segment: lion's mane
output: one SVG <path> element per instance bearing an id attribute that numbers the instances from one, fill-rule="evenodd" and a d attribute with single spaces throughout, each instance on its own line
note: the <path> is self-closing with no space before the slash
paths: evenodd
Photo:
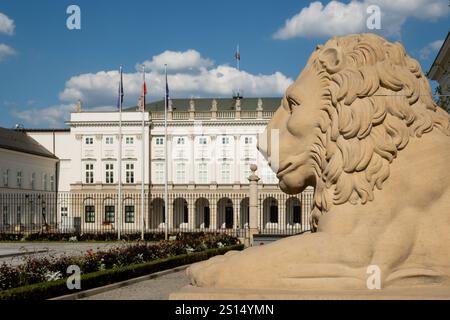
<path id="1" fill-rule="evenodd" d="M 435 104 L 432 98 L 430 86 L 418 62 L 407 55 L 403 46 L 399 43 L 391 43 L 373 33 L 332 38 L 324 46 L 318 46 L 307 63 L 316 71 L 324 85 L 322 106 L 324 117 L 320 120 L 322 133 L 312 147 L 316 173 L 319 178 L 315 192 L 312 216 L 313 228 L 317 226 L 318 218 L 334 205 L 349 202 L 353 204 L 362 203 L 373 200 L 375 187 L 381 190 L 384 182 L 389 177 L 390 164 L 397 156 L 399 151 L 406 147 L 410 139 L 418 138 L 436 128 L 446 135 L 450 135 L 450 116 Z"/>

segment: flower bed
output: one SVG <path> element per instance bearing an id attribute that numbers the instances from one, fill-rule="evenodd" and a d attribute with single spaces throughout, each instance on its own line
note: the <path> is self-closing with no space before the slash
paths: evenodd
<path id="1" fill-rule="evenodd" d="M 213 249 L 208 249 L 203 251 L 180 255 L 140 264 L 135 264 L 81 275 L 81 290 L 86 290 L 145 275 L 208 259 L 213 256 L 225 253 L 230 250 L 242 250 L 244 246 L 241 244 Z M 59 280 L 42 282 L 10 289 L 8 290 L 0 290 L 0 300 L 42 300 L 60 296 L 67 294 L 76 293 L 72 290 L 68 289 L 65 278 Z"/>
<path id="2" fill-rule="evenodd" d="M 210 249 L 214 249 L 231 246 L 239 244 L 239 241 L 235 238 L 225 234 L 180 234 L 175 241 L 162 241 L 156 244 L 140 243 L 126 245 L 96 252 L 88 251 L 83 256 L 75 256 L 41 257 L 37 258 L 29 257 L 24 258 L 24 263 L 17 266 L 13 266 L 3 263 L 0 267 L 0 291 L 38 283 L 56 281 L 65 278 L 67 269 L 71 265 L 77 265 L 81 269 L 81 274 L 85 274 L 129 266 L 196 252 L 200 252 Z"/>

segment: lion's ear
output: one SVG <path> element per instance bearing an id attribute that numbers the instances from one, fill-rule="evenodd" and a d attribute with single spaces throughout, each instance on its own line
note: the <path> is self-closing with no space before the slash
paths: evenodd
<path id="1" fill-rule="evenodd" d="M 339 71 L 343 68 L 344 64 L 344 57 L 343 52 L 339 48 L 332 47 L 328 48 L 319 53 L 319 60 L 327 70 L 330 73 L 335 73 Z"/>

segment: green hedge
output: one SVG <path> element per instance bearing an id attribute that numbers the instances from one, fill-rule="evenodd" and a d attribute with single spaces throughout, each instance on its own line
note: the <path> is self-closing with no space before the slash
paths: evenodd
<path id="1" fill-rule="evenodd" d="M 87 274 L 81 275 L 81 290 L 68 290 L 66 283 L 66 279 L 57 280 L 57 281 L 46 282 L 0 291 L 0 300 L 42 300 L 95 288 L 157 272 L 200 261 L 205 260 L 213 256 L 223 254 L 231 250 L 241 250 L 245 247 L 241 244 L 232 246 L 215 249 L 209 249 L 204 251 L 181 255 L 153 261 L 145 263 L 132 265 L 95 272 Z"/>

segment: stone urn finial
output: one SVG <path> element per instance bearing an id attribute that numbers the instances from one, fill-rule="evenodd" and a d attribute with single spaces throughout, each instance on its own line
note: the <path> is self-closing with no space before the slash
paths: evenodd
<path id="1" fill-rule="evenodd" d="M 250 164 L 250 168 L 251 172 L 250 176 L 248 178 L 249 181 L 251 182 L 255 181 L 257 182 L 261 179 L 257 176 L 256 171 L 257 169 L 257 165 L 255 164 Z"/>
<path id="2" fill-rule="evenodd" d="M 214 99 L 212 100 L 211 111 L 217 111 L 217 104 L 218 104 L 216 99 Z"/>
<path id="3" fill-rule="evenodd" d="M 82 103 L 80 99 L 78 99 L 76 105 L 76 112 L 81 112 L 82 110 Z"/>
<path id="4" fill-rule="evenodd" d="M 259 111 L 262 111 L 263 109 L 263 102 L 261 98 L 259 98 L 257 104 L 257 109 L 255 110 Z"/>
<path id="5" fill-rule="evenodd" d="M 241 111 L 241 99 L 239 98 L 238 97 L 235 101 L 235 110 L 237 111 Z"/>

